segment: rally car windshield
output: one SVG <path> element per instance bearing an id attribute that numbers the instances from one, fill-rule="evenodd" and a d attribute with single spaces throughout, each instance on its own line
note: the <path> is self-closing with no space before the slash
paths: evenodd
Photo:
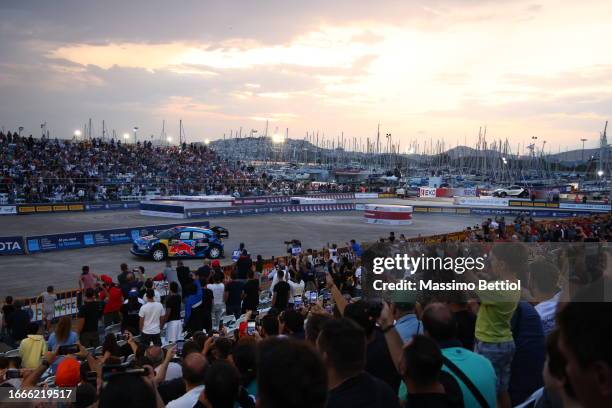
<path id="1" fill-rule="evenodd" d="M 173 237 L 175 235 L 176 231 L 175 229 L 168 229 L 155 234 L 156 237 L 162 239 L 169 239 Z"/>

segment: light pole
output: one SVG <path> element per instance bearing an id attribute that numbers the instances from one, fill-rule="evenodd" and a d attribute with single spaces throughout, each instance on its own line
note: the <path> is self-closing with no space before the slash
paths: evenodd
<path id="1" fill-rule="evenodd" d="M 134 140 L 134 144 L 138 143 L 137 142 L 137 132 L 139 128 L 140 127 L 134 126 L 136 127 L 133 127 Z"/>
<path id="2" fill-rule="evenodd" d="M 21 137 L 21 133 L 24 129 L 24 127 L 23 126 L 19 126 L 18 129 L 18 136 Z"/>
<path id="3" fill-rule="evenodd" d="M 582 142 L 582 156 L 581 161 L 584 162 L 584 158 L 585 142 L 588 140 L 585 138 L 580 139 Z"/>

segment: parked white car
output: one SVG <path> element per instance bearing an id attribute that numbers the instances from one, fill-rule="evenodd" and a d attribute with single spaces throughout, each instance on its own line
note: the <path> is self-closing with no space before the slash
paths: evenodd
<path id="1" fill-rule="evenodd" d="M 508 187 L 495 189 L 491 194 L 495 197 L 510 197 L 529 198 L 529 190 L 517 185 L 513 185 Z"/>

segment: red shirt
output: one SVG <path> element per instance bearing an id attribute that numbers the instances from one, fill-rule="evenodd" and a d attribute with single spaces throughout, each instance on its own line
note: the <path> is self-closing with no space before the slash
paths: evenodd
<path id="1" fill-rule="evenodd" d="M 114 286 L 109 289 L 108 294 L 108 300 L 104 307 L 103 313 L 108 313 L 115 312 L 120 310 L 123 303 L 123 298 L 122 291 L 117 287 Z"/>

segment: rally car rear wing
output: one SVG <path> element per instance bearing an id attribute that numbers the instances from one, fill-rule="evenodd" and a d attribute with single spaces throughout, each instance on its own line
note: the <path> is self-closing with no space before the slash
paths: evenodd
<path id="1" fill-rule="evenodd" d="M 214 232 L 217 236 L 219 238 L 228 238 L 229 236 L 229 231 L 225 228 L 218 226 L 215 226 L 210 228 L 210 230 Z"/>

